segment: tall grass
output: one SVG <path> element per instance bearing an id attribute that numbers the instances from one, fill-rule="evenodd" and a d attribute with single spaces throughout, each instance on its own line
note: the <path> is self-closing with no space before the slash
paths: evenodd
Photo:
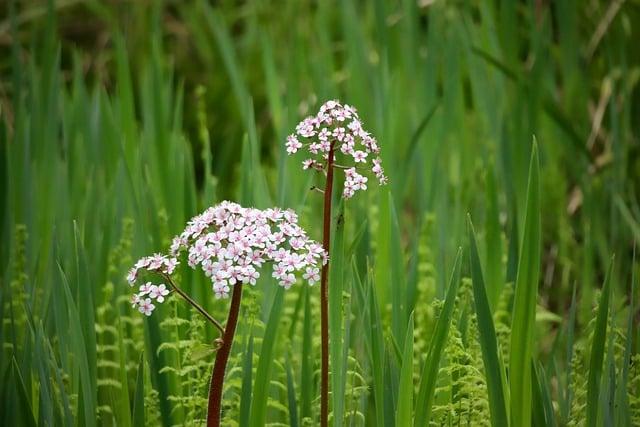
<path id="1" fill-rule="evenodd" d="M 316 240 L 321 239 L 321 197 L 308 189 L 315 183 L 284 155 L 284 138 L 297 122 L 326 99 L 339 98 L 357 107 L 366 125 L 379 140 L 390 184 L 350 199 L 339 211 L 341 248 L 332 258 L 341 292 L 332 294 L 331 327 L 331 422 L 335 425 L 632 425 L 640 423 L 640 359 L 635 242 L 640 236 L 638 112 L 639 53 L 635 47 L 640 19 L 638 2 L 445 2 L 279 2 L 220 2 L 67 2 L 10 1 L 0 6 L 0 315 L 2 420 L 7 425 L 198 425 L 206 416 L 206 392 L 216 334 L 180 303 L 165 304 L 158 315 L 143 319 L 130 305 L 124 273 L 135 258 L 166 246 L 190 216 L 225 198 L 262 208 L 278 205 L 295 208 Z M 316 425 L 319 413 L 319 294 L 300 285 L 283 294 L 266 275 L 246 293 L 225 380 L 223 415 L 228 425 Z M 186 268 L 180 271 L 184 289 L 220 320 L 227 304 L 213 300 L 206 281 Z"/>

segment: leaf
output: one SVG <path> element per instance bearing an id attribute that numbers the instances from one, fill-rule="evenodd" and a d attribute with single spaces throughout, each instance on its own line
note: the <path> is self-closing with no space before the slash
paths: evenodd
<path id="1" fill-rule="evenodd" d="M 504 376 L 504 370 L 499 351 L 493 319 L 485 289 L 474 229 L 470 217 L 468 217 L 469 252 L 470 256 L 472 282 L 475 308 L 479 333 L 479 337 L 486 378 L 491 418 L 491 425 L 498 427 L 509 426 L 509 420 L 507 416 L 507 401 Z"/>
<path id="2" fill-rule="evenodd" d="M 586 419 L 588 427 L 594 427 L 597 425 L 600 391 L 602 376 L 604 355 L 606 344 L 607 325 L 609 309 L 609 302 L 611 294 L 611 278 L 614 261 L 612 257 L 607 273 L 602 290 L 601 297 L 599 303 L 591 349 L 587 387 L 587 398 Z"/>
<path id="3" fill-rule="evenodd" d="M 4 421 L 13 421 L 17 425 L 28 427 L 35 427 L 36 423 L 22 375 L 16 359 L 12 355 L 11 364 L 7 369 L 4 383 L 5 389 L 4 393 L 5 398 L 9 398 L 2 405 L 6 405 L 3 417 Z M 7 382 L 7 375 L 9 379 Z"/>
<path id="4" fill-rule="evenodd" d="M 253 362 L 253 356 L 254 352 L 253 348 L 254 338 L 252 330 L 249 336 L 245 351 L 243 356 L 242 379 L 242 384 L 240 404 L 240 412 L 239 427 L 245 427 L 249 425 L 249 420 L 251 400 L 252 386 Z"/>
<path id="5" fill-rule="evenodd" d="M 537 145 L 534 140 L 531 156 L 528 184 L 524 232 L 517 273 L 511 329 L 509 370 L 515 374 L 509 376 L 510 386 L 511 408 L 511 426 L 527 425 L 531 422 L 532 384 L 531 363 L 534 343 L 536 303 L 539 277 L 541 237 L 540 220 L 539 171 Z"/>
<path id="6" fill-rule="evenodd" d="M 331 387 L 330 391 L 332 403 L 333 422 L 335 427 L 341 426 L 344 418 L 344 396 L 346 379 L 343 373 L 345 364 L 343 353 L 343 300 L 345 255 L 344 232 L 344 205 L 341 200 L 334 216 L 336 219 L 332 237 L 331 256 L 329 271 L 329 327 L 330 379 Z"/>
<path id="7" fill-rule="evenodd" d="M 446 296 L 441 312 L 436 323 L 434 332 L 429 347 L 426 359 L 422 371 L 418 395 L 416 402 L 416 412 L 414 422 L 414 427 L 424 426 L 429 424 L 438 371 L 443 349 L 447 341 L 450 324 L 454 309 L 454 305 L 460 280 L 460 268 L 462 256 L 462 249 L 460 248 L 457 253 Z"/>
<path id="8" fill-rule="evenodd" d="M 292 364 L 290 359 L 288 356 L 286 363 L 287 389 L 288 404 L 289 414 L 289 425 L 292 427 L 298 427 L 298 411 L 296 399 L 296 393 L 293 378 L 292 367 L 291 369 Z"/>
<path id="9" fill-rule="evenodd" d="M 144 401 L 144 394 L 145 396 L 144 387 L 144 353 L 141 353 L 138 365 L 136 380 L 136 388 L 134 394 L 133 408 L 132 415 L 133 413 L 132 426 L 145 426 Z"/>
<path id="10" fill-rule="evenodd" d="M 414 325 L 413 320 L 413 311 L 409 318 L 408 325 L 406 329 L 406 336 L 404 340 L 404 348 L 402 358 L 402 362 L 400 374 L 399 387 L 398 402 L 396 410 L 396 427 L 407 427 L 412 425 L 413 407 L 413 338 Z"/>
<path id="11" fill-rule="evenodd" d="M 312 342 L 313 336 L 312 323 L 313 315 L 311 311 L 309 292 L 311 291 L 309 287 L 304 287 L 304 313 L 302 345 L 302 356 L 300 378 L 300 403 L 301 411 L 300 415 L 301 419 L 312 416 L 312 401 L 316 391 L 313 379 L 313 363 Z"/>
<path id="12" fill-rule="evenodd" d="M 266 411 L 267 404 L 269 397 L 269 382 L 271 374 L 271 369 L 273 365 L 273 350 L 281 314 L 284 296 L 284 291 L 282 287 L 278 286 L 274 296 L 273 303 L 265 329 L 265 333 L 262 342 L 259 360 L 254 383 L 254 388 L 251 406 L 250 417 L 250 425 L 254 427 L 261 427 L 265 425 Z"/>
<path id="13" fill-rule="evenodd" d="M 634 326 L 634 315 L 636 308 L 635 303 L 637 296 L 636 292 L 637 285 L 635 277 L 635 269 L 632 267 L 630 296 L 628 320 L 627 321 L 626 339 L 622 364 L 622 377 L 618 384 L 618 388 L 615 394 L 615 402 L 618 416 L 616 425 L 625 426 L 631 424 L 630 413 L 629 397 L 627 392 L 629 379 L 629 369 L 631 365 L 632 349 Z M 636 266 L 636 246 L 634 245 L 633 257 L 631 265 Z"/>

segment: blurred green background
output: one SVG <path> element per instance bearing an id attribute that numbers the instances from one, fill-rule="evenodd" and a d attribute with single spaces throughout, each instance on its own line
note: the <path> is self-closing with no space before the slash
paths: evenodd
<path id="1" fill-rule="evenodd" d="M 344 205 L 344 248 L 336 251 L 343 277 L 334 300 L 343 302 L 333 368 L 332 418 L 335 425 L 403 425 L 399 402 L 409 398 L 418 409 L 422 368 L 434 362 L 439 371 L 431 423 L 490 423 L 489 406 L 470 282 L 462 279 L 444 357 L 425 361 L 459 246 L 467 246 L 466 214 L 474 220 L 485 284 L 500 349 L 508 360 L 513 290 L 521 252 L 541 248 L 533 358 L 540 394 L 534 401 L 534 425 L 564 425 L 583 421 L 594 348 L 604 349 L 604 374 L 597 379 L 598 422 L 640 423 L 639 300 L 633 297 L 634 243 L 640 236 L 640 48 L 640 4 L 637 0 L 479 1 L 414 0 L 396 1 L 156 1 L 8 0 L 0 3 L 0 287 L 2 410 L 9 425 L 193 425 L 203 421 L 214 334 L 180 301 L 172 301 L 147 320 L 130 308 L 124 274 L 137 257 L 164 250 L 190 217 L 225 198 L 258 207 L 284 206 L 296 209 L 313 239 L 321 239 L 321 196 L 309 191 L 314 177 L 301 170 L 302 157 L 287 157 L 283 142 L 299 121 L 328 99 L 337 98 L 358 108 L 366 127 L 379 141 L 390 184 L 359 195 Z M 318 409 L 319 329 L 318 289 L 300 285 L 283 295 L 265 275 L 257 287 L 247 293 L 225 386 L 225 421 L 230 425 L 316 425 Z M 530 156 L 535 139 L 539 151 L 541 241 L 523 239 Z M 205 279 L 185 269 L 180 272 L 183 286 L 221 320 L 227 303 L 214 301 Z M 612 256 L 611 299 L 604 314 L 606 339 L 594 332 L 604 277 Z M 400 377 L 410 352 L 410 391 Z M 461 275 L 471 276 L 466 249 Z"/>

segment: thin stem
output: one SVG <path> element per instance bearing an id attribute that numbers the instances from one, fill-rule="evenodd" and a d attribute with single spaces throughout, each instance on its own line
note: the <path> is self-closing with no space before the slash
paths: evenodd
<path id="1" fill-rule="evenodd" d="M 237 323 L 242 293 L 242 283 L 236 283 L 233 287 L 232 301 L 229 310 L 226 326 L 221 345 L 217 352 L 210 383 L 208 402 L 207 423 L 207 427 L 219 427 L 221 416 L 221 404 L 224 376 L 227 363 L 232 345 Z"/>
<path id="2" fill-rule="evenodd" d="M 329 262 L 322 267 L 321 276 L 321 364 L 321 412 L 320 417 L 321 427 L 328 427 L 328 415 L 329 373 L 329 346 L 328 303 L 328 282 Z M 333 166 L 334 158 L 334 148 L 335 142 L 332 142 L 329 150 L 327 169 L 327 178 L 324 196 L 323 225 L 323 247 L 328 256 L 330 251 L 331 212 L 332 198 L 333 178 L 334 170 Z"/>
<path id="3" fill-rule="evenodd" d="M 221 334 L 225 333 L 224 327 L 215 319 L 203 308 L 197 303 L 187 294 L 176 285 L 172 280 L 169 275 L 162 273 L 163 277 L 167 280 L 172 288 L 184 299 L 206 318 L 210 322 L 219 330 Z"/>

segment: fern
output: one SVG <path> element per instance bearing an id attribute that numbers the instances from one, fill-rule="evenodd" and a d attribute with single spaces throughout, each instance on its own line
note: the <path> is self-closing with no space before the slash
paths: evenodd
<path id="1" fill-rule="evenodd" d="M 107 258 L 107 282 L 101 287 L 103 303 L 96 308 L 95 330 L 96 334 L 96 341 L 98 402 L 98 418 L 104 423 L 114 423 L 113 396 L 125 387 L 131 386 L 120 382 L 120 352 L 126 352 L 126 348 L 119 348 L 120 334 L 119 314 L 114 308 L 113 301 L 119 299 L 115 297 L 115 283 L 119 283 L 131 261 L 130 256 L 133 233 L 133 221 L 129 219 L 123 219 L 120 240 L 109 252 Z M 131 359 L 131 365 L 136 366 L 135 359 Z M 135 352 L 136 357 L 141 349 Z"/>
<path id="2" fill-rule="evenodd" d="M 3 346 L 4 360 L 11 360 L 12 354 L 19 352 L 24 341 L 23 335 L 26 330 L 26 311 L 24 307 L 27 302 L 29 296 L 26 289 L 29 278 L 27 271 L 27 251 L 28 234 L 27 227 L 23 224 L 16 224 L 14 228 L 14 234 L 13 238 L 14 244 L 13 250 L 11 256 L 11 272 L 8 295 L 3 298 L 4 302 L 4 318 L 2 319 L 3 335 L 6 337 L 14 337 L 12 341 L 15 341 L 17 348 L 14 348 L 14 344 L 8 340 L 3 342 Z"/>

